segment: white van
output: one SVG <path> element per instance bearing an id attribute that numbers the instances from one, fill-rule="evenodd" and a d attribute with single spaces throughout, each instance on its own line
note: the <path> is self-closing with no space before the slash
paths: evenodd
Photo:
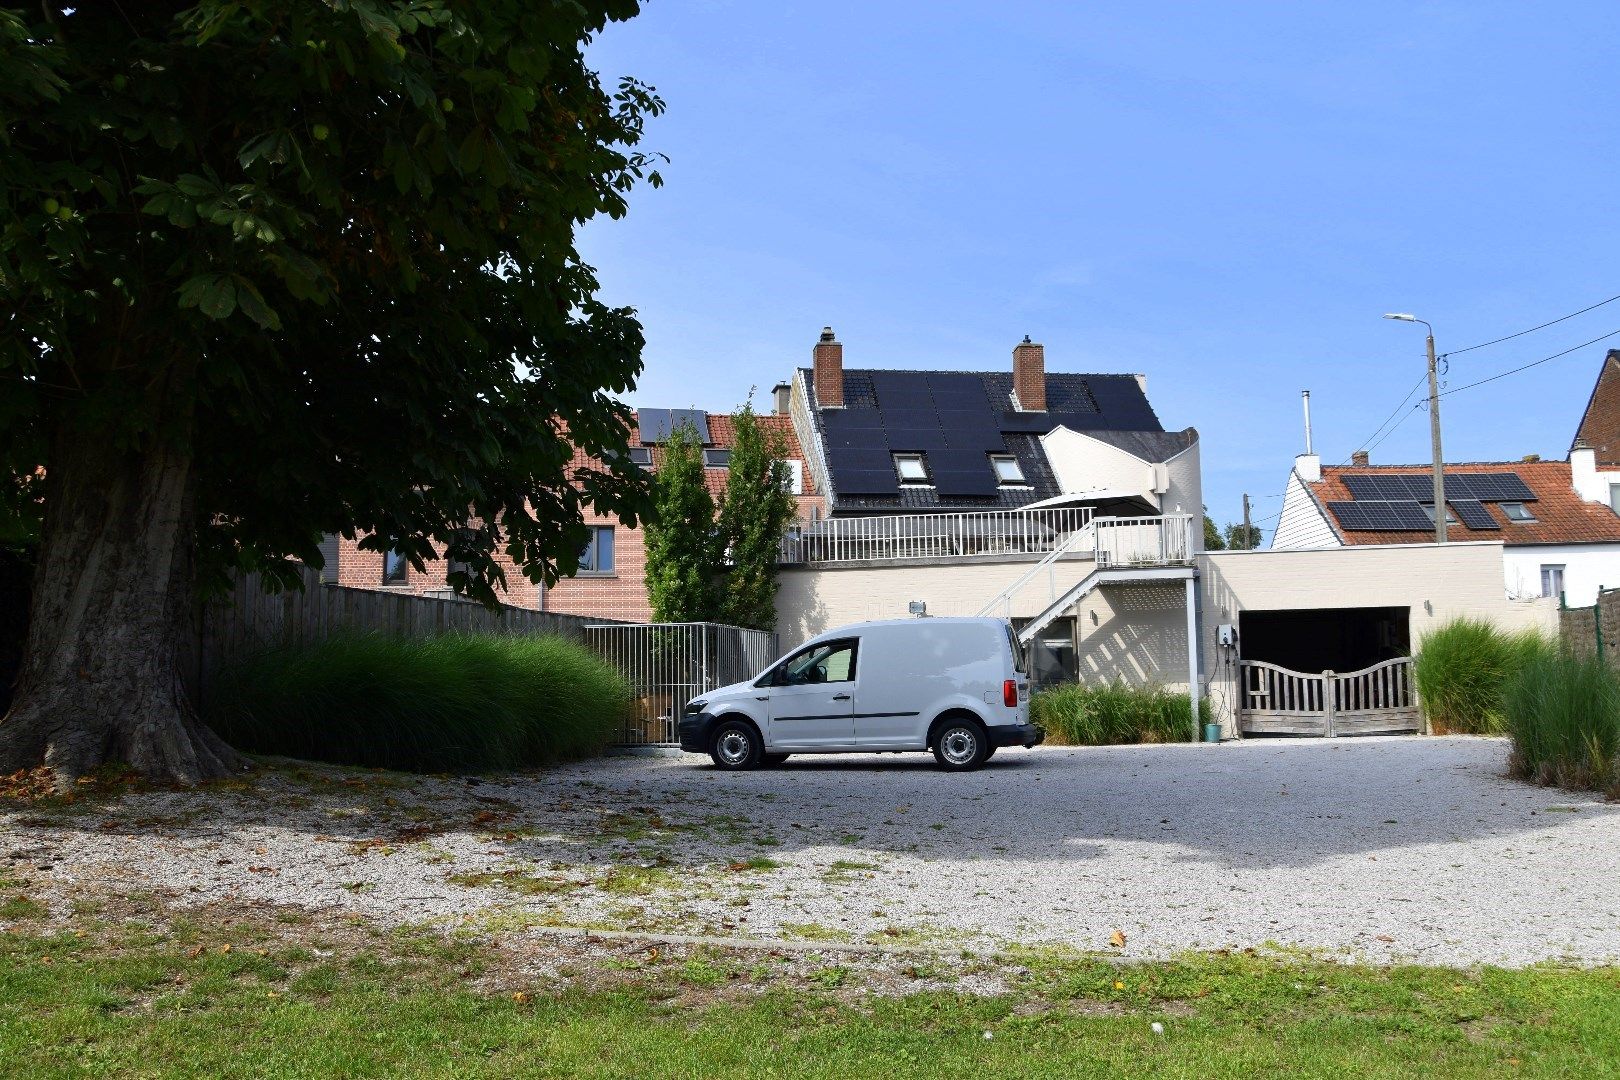
<path id="1" fill-rule="evenodd" d="M 721 769 L 737 770 L 778 763 L 794 753 L 933 751 L 940 766 L 953 772 L 978 768 L 1001 746 L 1038 746 L 1045 733 L 1028 719 L 1029 685 L 1023 650 L 1007 621 L 990 618 L 924 618 L 857 623 L 820 635 L 778 661 L 753 680 L 720 688 L 688 702 L 679 726 L 682 749 L 709 755 Z"/>

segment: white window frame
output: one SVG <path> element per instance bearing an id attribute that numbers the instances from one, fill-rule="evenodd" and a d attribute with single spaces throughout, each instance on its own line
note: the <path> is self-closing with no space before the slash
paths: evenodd
<path id="1" fill-rule="evenodd" d="M 901 484 L 929 484 L 930 480 L 923 453 L 903 452 L 905 453 L 893 453 L 892 460 Z M 914 475 L 908 474 L 908 469 L 914 469 Z"/>
<path id="2" fill-rule="evenodd" d="M 803 479 L 804 465 L 803 461 L 799 459 L 787 459 L 786 463 L 789 470 L 789 485 L 791 494 L 798 496 L 803 495 L 804 491 Z"/>
<path id="3" fill-rule="evenodd" d="M 730 448 L 709 448 L 703 450 L 702 454 L 704 467 L 712 469 L 729 469 L 729 463 L 731 452 Z"/>
<path id="4" fill-rule="evenodd" d="M 1618 514 L 1620 514 L 1620 483 L 1610 483 L 1609 488 L 1609 506 Z"/>
<path id="5" fill-rule="evenodd" d="M 1540 568 L 1541 584 L 1541 596 L 1546 597 L 1558 597 L 1564 590 L 1564 578 L 1567 564 L 1542 564 Z M 1550 587 L 1557 585 L 1556 590 Z"/>
<path id="6" fill-rule="evenodd" d="M 629 448 L 629 459 L 632 463 L 645 468 L 652 467 L 652 452 L 650 447 L 641 446 Z"/>
<path id="7" fill-rule="evenodd" d="M 1498 504 L 1507 520 L 1511 523 L 1533 523 L 1538 520 L 1527 504 L 1521 501 L 1506 501 Z M 1516 516 L 1509 511 L 1508 507 L 1518 507 L 1524 516 Z M 1620 485 L 1613 485 L 1610 487 L 1620 487 Z"/>
<path id="8" fill-rule="evenodd" d="M 382 583 L 386 586 L 402 586 L 407 584 L 410 567 L 409 561 L 405 554 L 396 550 L 391 550 L 384 553 Z"/>
<path id="9" fill-rule="evenodd" d="M 1021 464 L 1016 456 L 1011 454 L 991 454 L 988 458 L 996 474 L 999 486 L 1005 486 L 1028 487 L 1029 483 L 1023 472 Z M 1004 466 L 1010 466 L 1013 475 L 1009 476 L 1004 470 Z"/>

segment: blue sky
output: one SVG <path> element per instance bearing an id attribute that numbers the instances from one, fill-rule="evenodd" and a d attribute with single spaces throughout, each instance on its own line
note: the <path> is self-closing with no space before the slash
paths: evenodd
<path id="1" fill-rule="evenodd" d="M 1302 449 L 1299 390 L 1311 388 L 1317 447 L 1329 464 L 1349 457 L 1423 373 L 1422 328 L 1381 321 L 1383 311 L 1411 311 L 1433 322 L 1442 353 L 1515 332 L 1619 294 L 1614 54 L 1620 7 L 1612 4 L 852 4 L 654 0 L 634 22 L 608 28 L 589 56 L 606 79 L 630 73 L 657 86 L 670 110 L 650 125 L 648 145 L 671 156 L 664 189 L 637 191 L 628 219 L 589 226 L 582 251 L 601 273 L 605 300 L 638 308 L 649 342 L 634 405 L 728 409 L 806 364 L 821 326 L 835 326 L 849 366 L 1000 369 L 1025 332 L 1045 343 L 1049 370 L 1143 373 L 1164 426 L 1202 432 L 1206 501 L 1219 522 L 1239 518 L 1242 492 L 1254 495 L 1257 519 L 1275 513 L 1292 456 Z M 1604 353 L 1619 337 L 1442 401 L 1448 460 L 1564 456 Z M 1541 332 L 1454 358 L 1447 381 L 1455 388 L 1620 328 L 1619 301 Z M 1427 414 L 1416 411 L 1372 452 L 1375 463 L 1427 461 Z"/>

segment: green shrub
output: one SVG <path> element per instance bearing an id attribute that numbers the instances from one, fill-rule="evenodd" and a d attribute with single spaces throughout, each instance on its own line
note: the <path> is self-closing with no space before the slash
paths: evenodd
<path id="1" fill-rule="evenodd" d="M 601 752 L 626 716 L 631 691 L 622 676 L 584 648 L 560 638 L 452 633 L 413 640 L 376 633 L 344 633 L 315 643 L 273 649 L 252 656 L 222 672 L 207 701 L 206 719 L 223 738 L 241 749 L 339 764 L 382 767 L 420 772 L 498 770 L 580 758 Z"/>
<path id="2" fill-rule="evenodd" d="M 1066 684 L 1036 693 L 1031 702 L 1031 718 L 1045 728 L 1054 745 L 1111 745 L 1128 743 L 1194 741 L 1187 693 L 1172 693 L 1161 687 L 1135 687 L 1120 683 L 1105 685 Z M 1209 723 L 1213 715 L 1208 698 L 1200 700 L 1201 722 Z"/>
<path id="3" fill-rule="evenodd" d="M 1449 622 L 1422 638 L 1420 650 L 1414 659 L 1414 676 L 1421 703 L 1433 734 L 1501 734 L 1505 729 L 1503 694 L 1510 680 L 1531 654 L 1543 646 L 1543 639 L 1531 631 L 1509 635 L 1484 620 L 1462 618 Z"/>
<path id="4" fill-rule="evenodd" d="M 1620 746 L 1620 677 L 1598 657 L 1577 657 L 1546 643 L 1526 653 L 1523 664 L 1508 684 L 1505 696 L 1506 727 L 1514 743 L 1509 765 L 1512 775 L 1539 783 L 1600 790 L 1617 795 L 1616 754 Z"/>

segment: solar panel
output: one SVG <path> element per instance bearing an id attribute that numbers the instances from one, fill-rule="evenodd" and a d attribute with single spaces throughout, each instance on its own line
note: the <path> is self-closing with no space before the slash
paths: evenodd
<path id="1" fill-rule="evenodd" d="M 970 496 L 984 496 L 996 494 L 999 484 L 987 457 L 981 451 L 964 449 L 945 449 L 929 454 L 929 465 L 937 489 L 941 495 Z"/>
<path id="2" fill-rule="evenodd" d="M 1453 473 L 1446 476 L 1447 493 L 1455 489 L 1462 496 L 1483 501 L 1534 501 L 1536 497 L 1532 489 L 1515 473 Z"/>
<path id="3" fill-rule="evenodd" d="M 857 469 L 833 469 L 832 481 L 834 489 L 841 495 L 896 495 L 900 487 L 892 468 L 881 470 Z"/>
<path id="4" fill-rule="evenodd" d="M 643 408 L 637 411 L 637 419 L 641 442 L 645 445 L 652 445 L 666 441 L 671 428 L 670 421 L 670 409 Z"/>
<path id="5" fill-rule="evenodd" d="M 1467 528 L 1479 530 L 1494 530 L 1500 527 L 1481 501 L 1473 499 L 1449 499 L 1448 503 L 1458 520 Z"/>
<path id="6" fill-rule="evenodd" d="M 1367 475 L 1348 475 L 1343 478 L 1346 487 L 1356 499 L 1393 500 L 1421 499 L 1432 495 L 1432 477 L 1425 475 L 1393 474 L 1371 474 Z"/>
<path id="7" fill-rule="evenodd" d="M 919 413 L 932 414 L 935 406 L 932 398 L 926 391 L 920 392 L 908 390 L 891 390 L 878 388 L 878 406 L 887 417 L 896 417 Z"/>
<path id="8" fill-rule="evenodd" d="M 836 473 L 842 470 L 876 470 L 893 472 L 891 455 L 887 449 L 865 446 L 856 448 L 829 448 L 827 455 L 827 466 Z"/>
<path id="9" fill-rule="evenodd" d="M 945 431 L 937 424 L 925 426 L 889 426 L 886 431 L 888 448 L 894 451 L 910 451 L 944 449 L 948 445 Z"/>
<path id="10" fill-rule="evenodd" d="M 928 390 L 927 373 L 896 370 L 873 370 L 871 374 L 872 383 L 880 396 L 887 392 L 905 392 L 926 394 Z"/>
<path id="11" fill-rule="evenodd" d="M 667 442 L 672 432 L 682 426 L 689 426 L 695 430 L 701 443 L 707 445 L 712 441 L 708 429 L 705 412 L 698 410 L 675 410 L 656 408 L 646 408 L 636 411 L 641 443 L 651 445 Z"/>
<path id="12" fill-rule="evenodd" d="M 1328 502 L 1328 508 L 1345 531 L 1425 531 L 1433 529 L 1433 522 L 1420 504 L 1411 500 L 1357 500 L 1357 501 Z"/>

